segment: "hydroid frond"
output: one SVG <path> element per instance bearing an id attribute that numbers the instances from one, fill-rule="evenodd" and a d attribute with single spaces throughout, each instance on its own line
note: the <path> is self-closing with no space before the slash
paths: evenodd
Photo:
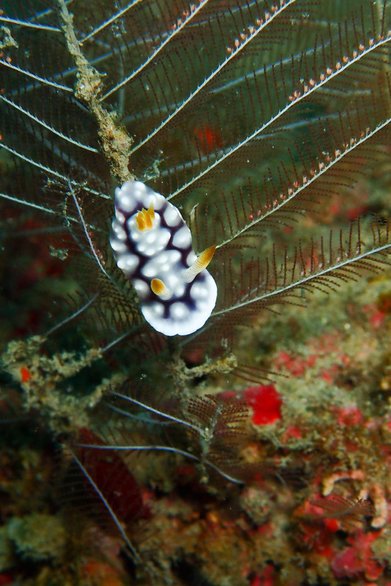
<path id="1" fill-rule="evenodd" d="M 114 510 L 112 505 L 109 500 L 105 495 L 105 488 L 107 491 L 107 486 L 102 488 L 93 477 L 94 470 L 89 470 L 79 457 L 74 453 L 72 454 L 74 461 L 77 465 L 92 489 L 96 494 L 100 502 L 113 522 L 118 532 L 122 538 L 133 558 L 136 560 L 140 559 L 136 550 L 130 540 L 122 524 L 122 518 L 120 519 Z M 114 479 L 110 476 L 110 482 L 116 481 L 115 482 L 114 486 L 109 489 L 112 493 L 113 489 L 118 491 L 120 483 L 118 478 Z M 92 510 L 96 511 L 96 506 L 94 506 Z M 74 484 L 72 484 L 72 489 L 74 490 Z M 75 503 L 72 504 L 75 508 Z"/>
<path id="2" fill-rule="evenodd" d="M 360 221 L 335 235 L 331 230 L 327 239 L 321 238 L 318 244 L 312 241 L 306 254 L 300 244 L 289 254 L 287 249 L 278 259 L 275 252 L 264 259 L 256 259 L 246 271 L 240 263 L 239 273 L 232 271 L 231 277 L 226 272 L 224 279 L 231 279 L 225 303 L 212 314 L 212 318 L 221 318 L 231 314 L 236 323 L 243 323 L 243 319 L 254 317 L 261 307 L 287 302 L 291 299 L 297 301 L 296 293 L 301 290 L 311 291 L 313 287 L 322 290 L 334 290 L 339 283 L 355 279 L 362 270 L 377 272 L 390 265 L 388 257 L 391 251 L 391 230 L 389 224 L 376 223 L 372 225 L 372 233 L 366 244 L 362 241 Z M 234 285 L 237 281 L 236 273 L 242 275 L 238 286 Z"/>

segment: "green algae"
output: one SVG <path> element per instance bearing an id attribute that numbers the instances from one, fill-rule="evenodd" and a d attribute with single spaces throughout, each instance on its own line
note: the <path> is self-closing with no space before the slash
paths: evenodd
<path id="1" fill-rule="evenodd" d="M 39 513 L 33 513 L 24 517 L 11 519 L 7 526 L 7 534 L 17 553 L 23 559 L 37 562 L 47 560 L 60 561 L 65 552 L 66 540 L 66 531 L 61 521 L 56 517 L 47 514 Z"/>

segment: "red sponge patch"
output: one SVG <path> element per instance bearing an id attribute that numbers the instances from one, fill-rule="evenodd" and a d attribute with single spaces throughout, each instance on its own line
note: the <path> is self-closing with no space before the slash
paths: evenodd
<path id="1" fill-rule="evenodd" d="M 250 387 L 244 391 L 244 398 L 246 402 L 253 410 L 252 422 L 256 425 L 266 425 L 271 424 L 280 419 L 281 419 L 281 414 L 282 398 L 273 385 L 261 385 L 254 387 Z"/>

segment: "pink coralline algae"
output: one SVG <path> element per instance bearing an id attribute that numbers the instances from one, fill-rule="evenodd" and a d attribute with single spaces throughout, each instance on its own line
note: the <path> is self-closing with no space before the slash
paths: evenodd
<path id="1" fill-rule="evenodd" d="M 251 579 L 250 586 L 272 586 L 276 583 L 274 582 L 275 572 L 274 567 L 269 563 L 264 569 L 260 575 L 255 576 Z"/>
<path id="2" fill-rule="evenodd" d="M 377 580 L 383 573 L 383 566 L 375 560 L 371 548 L 371 544 L 378 536 L 379 532 L 365 533 L 361 531 L 347 539 L 351 545 L 346 548 L 335 557 L 332 562 L 332 569 L 336 578 L 352 578 L 364 575 L 367 580 Z"/>
<path id="3" fill-rule="evenodd" d="M 376 330 L 382 327 L 384 323 L 386 317 L 386 313 L 372 304 L 368 304 L 363 307 L 363 311 L 365 312 L 367 319 L 372 328 Z"/>
<path id="4" fill-rule="evenodd" d="M 314 354 L 306 357 L 296 356 L 289 353 L 285 351 L 280 351 L 276 357 L 275 362 L 275 368 L 279 371 L 286 371 L 293 376 L 296 377 L 304 376 L 305 372 L 310 368 L 314 367 L 318 357 Z"/>
<path id="5" fill-rule="evenodd" d="M 265 425 L 272 424 L 281 419 L 281 413 L 282 399 L 280 395 L 277 391 L 274 385 L 260 385 L 255 387 L 250 387 L 245 390 L 243 394 L 246 403 L 252 408 L 253 412 L 252 421 L 254 425 Z"/>
<path id="6" fill-rule="evenodd" d="M 334 409 L 338 424 L 340 427 L 351 426 L 358 426 L 364 423 L 364 417 L 361 411 L 358 407 L 354 405 L 340 407 Z"/>

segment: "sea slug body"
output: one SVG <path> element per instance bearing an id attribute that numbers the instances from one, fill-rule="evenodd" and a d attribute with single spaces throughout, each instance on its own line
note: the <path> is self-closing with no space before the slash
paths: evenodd
<path id="1" fill-rule="evenodd" d="M 215 251 L 214 246 L 208 248 L 197 257 L 192 247 L 192 235 L 179 210 L 161 195 L 157 193 L 140 181 L 128 181 L 115 190 L 115 217 L 113 221 L 110 242 L 118 266 L 131 281 L 140 299 L 141 310 L 147 322 L 156 330 L 168 336 L 191 334 L 203 326 L 209 317 L 215 305 L 217 296 L 217 286 L 212 276 L 206 269 Z"/>

